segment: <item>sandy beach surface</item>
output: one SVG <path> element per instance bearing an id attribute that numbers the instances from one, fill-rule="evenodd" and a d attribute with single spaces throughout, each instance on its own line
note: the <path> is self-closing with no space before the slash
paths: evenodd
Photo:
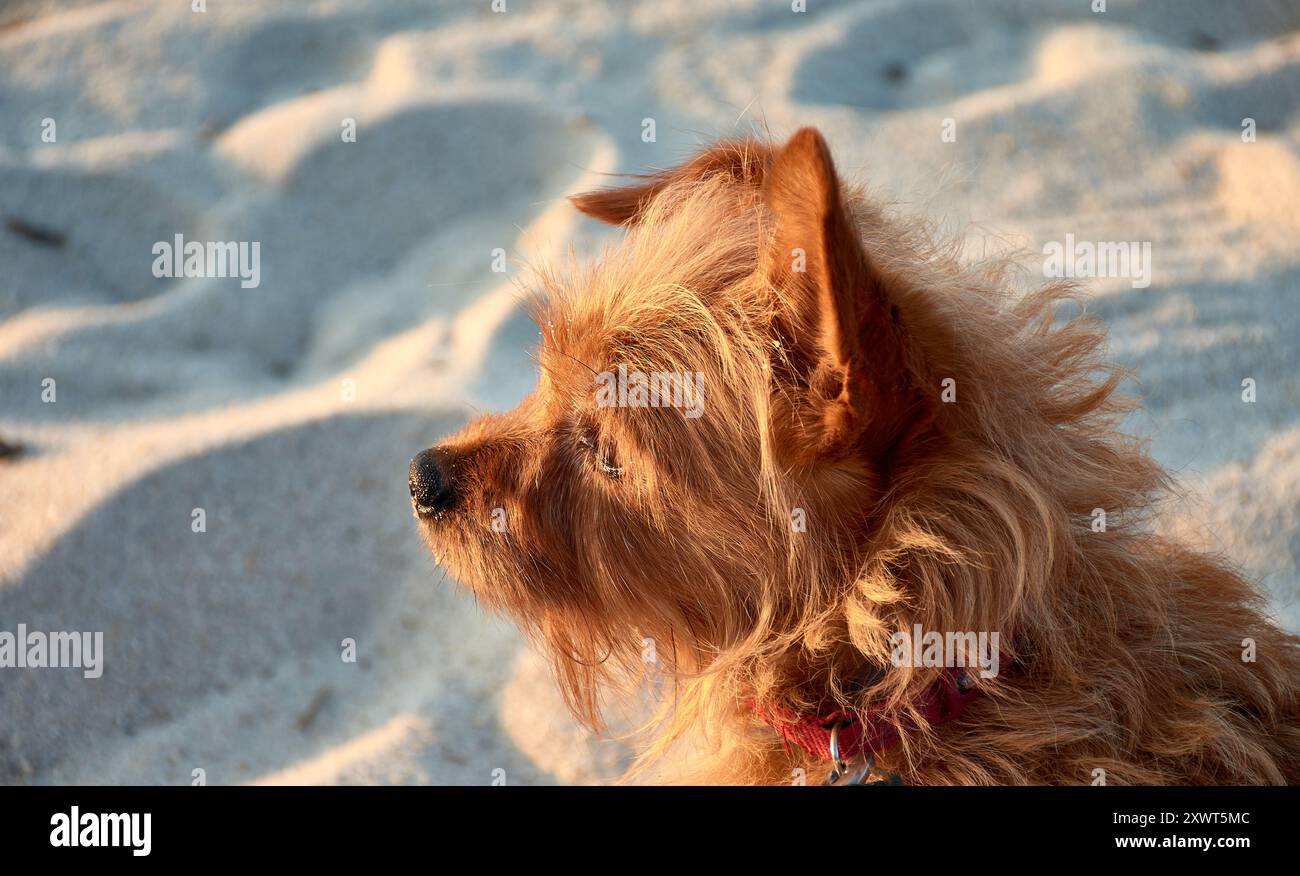
<path id="1" fill-rule="evenodd" d="M 1150 241 L 1150 285 L 1115 276 L 1086 283 L 1144 406 L 1130 423 L 1187 487 L 1167 526 L 1227 555 L 1267 588 L 1281 622 L 1300 628 L 1300 6 L 1282 2 L 1112 1 L 1098 14 L 1084 2 L 807 2 L 688 0 L 654 3 L 509 1 L 502 15 L 485 2 L 206 2 L 16 3 L 0 6 L 0 630 L 102 631 L 103 676 L 90 680 L 77 670 L 0 668 L 0 783 L 193 783 L 340 783 L 541 784 L 609 781 L 626 757 L 622 743 L 592 738 L 564 714 L 545 667 L 507 622 L 486 615 L 428 558 L 410 514 L 406 462 L 477 411 L 510 408 L 532 387 L 535 329 L 517 305 L 530 263 L 572 250 L 589 255 L 614 234 L 575 215 L 563 196 L 609 182 L 607 173 L 668 167 L 715 137 L 817 124 L 834 146 L 842 173 L 982 248 L 1025 247 L 1037 272 L 1046 241 Z M 179 236 L 192 241 L 258 241 L 258 279 L 155 277 L 154 246 Z"/>

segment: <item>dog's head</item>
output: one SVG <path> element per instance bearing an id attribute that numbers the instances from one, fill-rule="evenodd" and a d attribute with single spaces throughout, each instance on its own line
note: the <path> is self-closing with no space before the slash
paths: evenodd
<path id="1" fill-rule="evenodd" d="M 622 242 L 590 266 L 543 273 L 534 312 L 542 334 L 538 388 L 513 411 L 483 417 L 412 461 L 409 481 L 418 518 L 437 559 L 490 606 L 504 610 L 550 645 L 572 704 L 584 717 L 595 717 L 594 683 L 603 668 L 639 663 L 651 652 L 660 666 L 695 672 L 746 641 L 748 650 L 789 646 L 778 639 L 833 603 L 833 594 L 861 563 L 889 481 L 927 434 L 933 404 L 917 368 L 884 255 L 866 252 L 861 230 L 876 214 L 840 183 L 821 134 L 804 128 L 782 148 L 750 141 L 718 144 L 686 164 L 631 186 L 574 197 L 580 211 L 628 229 Z"/>

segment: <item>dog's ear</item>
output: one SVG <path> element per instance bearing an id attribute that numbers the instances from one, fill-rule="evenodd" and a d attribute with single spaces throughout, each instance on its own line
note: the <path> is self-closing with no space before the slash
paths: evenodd
<path id="1" fill-rule="evenodd" d="M 772 158 L 772 148 L 755 140 L 732 140 L 716 144 L 682 165 L 652 174 L 634 177 L 642 181 L 629 186 L 599 190 L 571 196 L 570 200 L 578 210 L 598 220 L 615 225 L 631 225 L 637 222 L 648 204 L 667 186 L 676 182 L 701 180 L 723 173 L 739 185 L 758 187 L 761 183 Z"/>
<path id="2" fill-rule="evenodd" d="M 812 412 L 816 433 L 804 435 L 820 453 L 831 453 L 867 444 L 874 451 L 890 452 L 928 405 L 913 387 L 907 368 L 906 338 L 891 291 L 892 279 L 882 273 L 863 247 L 859 232 L 847 209 L 828 146 L 818 130 L 803 127 L 778 151 L 764 181 L 763 196 L 776 221 L 772 242 L 764 266 L 782 301 L 775 327 L 785 366 L 799 385 L 807 387 L 803 420 Z"/>

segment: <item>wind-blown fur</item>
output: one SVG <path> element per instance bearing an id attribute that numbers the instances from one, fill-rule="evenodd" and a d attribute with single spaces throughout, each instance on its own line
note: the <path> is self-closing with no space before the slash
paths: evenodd
<path id="1" fill-rule="evenodd" d="M 604 693 L 640 684 L 659 696 L 638 767 L 645 770 L 683 739 L 702 735 L 708 753 L 681 775 L 688 781 L 790 783 L 802 768 L 816 782 L 828 766 L 788 746 L 756 714 L 754 705 L 814 713 L 881 708 L 902 730 L 903 742 L 876 760 L 909 783 L 1088 784 L 1104 772 L 1106 783 L 1279 783 L 1300 780 L 1300 642 L 1268 620 L 1259 592 L 1222 562 L 1151 533 L 1152 514 L 1169 484 L 1142 444 L 1116 431 L 1128 403 L 1115 393 L 1123 375 L 1104 359 L 1102 328 L 1086 316 L 1064 317 L 1075 291 L 1063 283 L 1014 295 L 1005 263 L 970 266 L 917 220 L 891 218 L 857 190 L 841 187 L 819 134 L 804 130 L 783 147 L 750 140 L 720 144 L 690 163 L 627 188 L 576 197 L 580 209 L 628 228 L 624 238 L 591 264 L 543 270 L 534 312 L 543 333 L 539 387 L 515 411 L 479 419 L 436 449 L 457 496 L 453 507 L 421 523 L 437 557 L 488 605 L 508 613 L 551 654 L 561 688 L 580 719 L 599 727 Z M 986 694 L 952 723 L 919 727 L 911 706 L 942 670 L 890 665 L 890 634 L 917 625 L 936 631 L 1001 631 L 1003 657 L 1000 676 L 980 682 Z M 694 420 L 675 408 L 599 408 L 593 376 L 622 364 L 642 372 L 703 373 L 704 415 Z M 796 246 L 809 260 L 805 272 L 787 267 Z M 1105 531 L 1093 531 L 1094 509 L 1105 510 Z M 1254 641 L 1254 662 L 1242 659 L 1246 639 Z"/>

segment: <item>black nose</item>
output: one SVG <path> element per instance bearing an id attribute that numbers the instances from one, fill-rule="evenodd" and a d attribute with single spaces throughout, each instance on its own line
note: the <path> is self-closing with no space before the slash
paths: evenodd
<path id="1" fill-rule="evenodd" d="M 451 506 L 454 497 L 451 481 L 446 471 L 440 463 L 436 450 L 430 449 L 421 452 L 412 459 L 409 467 L 408 478 L 410 491 L 417 513 L 421 516 L 435 515 Z"/>

